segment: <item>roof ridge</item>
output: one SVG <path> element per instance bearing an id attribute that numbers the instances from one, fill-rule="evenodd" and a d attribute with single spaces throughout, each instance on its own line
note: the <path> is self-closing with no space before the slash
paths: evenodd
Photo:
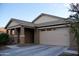
<path id="1" fill-rule="evenodd" d="M 66 18 L 54 15 L 46 13 L 42 13 L 40 14 L 47 15 L 57 17 L 61 18 L 66 19 Z"/>

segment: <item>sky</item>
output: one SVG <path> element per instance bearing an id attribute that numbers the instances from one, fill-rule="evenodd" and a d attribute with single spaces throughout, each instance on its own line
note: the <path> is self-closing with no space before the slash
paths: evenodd
<path id="1" fill-rule="evenodd" d="M 69 5 L 68 4 L 60 3 L 0 3 L 0 27 L 5 27 L 8 22 L 9 22 L 11 18 L 15 18 L 18 19 L 32 22 L 36 17 L 42 13 L 50 14 L 53 15 L 66 18 L 70 15 L 70 12 L 68 11 L 69 9 Z"/>

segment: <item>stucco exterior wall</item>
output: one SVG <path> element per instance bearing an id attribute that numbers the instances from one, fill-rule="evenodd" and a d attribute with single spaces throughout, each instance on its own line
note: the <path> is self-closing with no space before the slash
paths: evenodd
<path id="1" fill-rule="evenodd" d="M 74 36 L 74 32 L 73 34 L 70 30 L 70 48 L 73 48 L 77 49 L 77 42 L 75 37 Z"/>
<path id="2" fill-rule="evenodd" d="M 46 16 L 47 15 L 44 15 L 42 16 L 35 21 L 34 23 L 37 24 L 48 22 L 59 20 L 61 20 L 59 18 Z"/>
<path id="3" fill-rule="evenodd" d="M 20 24 L 15 21 L 12 21 L 9 25 L 8 27 L 14 26 Z"/>

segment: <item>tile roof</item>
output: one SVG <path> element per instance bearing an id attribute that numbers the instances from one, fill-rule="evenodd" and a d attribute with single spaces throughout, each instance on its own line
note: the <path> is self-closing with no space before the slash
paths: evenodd
<path id="1" fill-rule="evenodd" d="M 35 27 L 36 25 L 36 27 L 45 26 L 54 25 L 59 24 L 63 24 L 67 22 L 65 20 L 66 18 L 59 17 L 47 14 L 42 13 L 42 14 L 37 17 L 36 19 L 44 15 L 46 15 L 52 17 L 60 18 L 62 20 L 57 20 L 55 21 L 42 23 L 38 24 L 34 24 L 34 21 L 37 21 L 35 20 L 31 22 L 21 20 L 13 18 L 11 18 L 11 19 L 8 24 L 7 24 L 5 28 L 7 28 L 7 26 L 13 21 L 17 21 L 15 22 L 19 23 L 19 25 L 27 26 L 31 27 Z"/>

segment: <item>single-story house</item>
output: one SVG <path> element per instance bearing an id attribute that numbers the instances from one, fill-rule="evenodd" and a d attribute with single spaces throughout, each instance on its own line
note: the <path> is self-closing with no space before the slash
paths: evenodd
<path id="1" fill-rule="evenodd" d="M 64 18 L 52 15 L 42 13 L 42 14 L 39 15 L 36 19 L 31 22 L 29 22 L 25 21 L 12 18 L 11 19 L 8 23 L 5 28 L 7 29 L 7 33 L 14 38 L 14 42 L 17 44 L 21 44 L 32 43 L 39 44 L 52 45 L 65 46 L 72 47 L 76 47 L 76 42 L 77 41 L 73 40 L 73 35 L 70 31 L 69 23 L 64 20 L 67 18 Z"/>

